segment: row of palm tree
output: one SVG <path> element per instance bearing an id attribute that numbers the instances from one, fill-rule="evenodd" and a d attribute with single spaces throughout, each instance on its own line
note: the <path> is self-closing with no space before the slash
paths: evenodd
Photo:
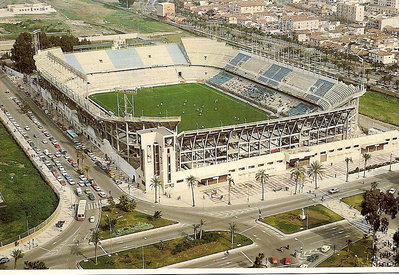
<path id="1" fill-rule="evenodd" d="M 307 177 L 311 178 L 315 185 L 315 189 L 318 189 L 318 179 L 322 179 L 325 174 L 325 167 L 318 161 L 314 161 L 306 168 L 300 165 L 297 161 L 292 169 L 291 168 L 290 175 L 291 179 L 295 181 L 295 189 L 294 194 L 298 194 L 298 185 L 305 182 Z M 269 176 L 263 168 L 257 172 L 255 176 L 255 180 L 261 184 L 261 200 L 264 201 L 265 197 L 265 186 L 269 180 Z M 192 198 L 192 207 L 195 207 L 195 199 L 194 188 L 199 184 L 199 179 L 191 175 L 186 180 L 189 188 L 191 188 Z M 151 187 L 155 189 L 155 203 L 159 202 L 158 201 L 158 193 L 162 185 L 160 178 L 156 176 L 151 181 Z M 228 183 L 228 205 L 231 205 L 231 188 L 235 183 L 233 178 L 230 175 L 227 179 Z M 353 162 L 352 157 L 345 157 L 346 167 L 346 182 L 348 182 L 349 170 L 349 163 Z M 367 164 L 368 161 L 371 157 L 371 155 L 365 152 L 362 156 L 364 160 L 364 172 L 363 177 L 365 177 Z"/>

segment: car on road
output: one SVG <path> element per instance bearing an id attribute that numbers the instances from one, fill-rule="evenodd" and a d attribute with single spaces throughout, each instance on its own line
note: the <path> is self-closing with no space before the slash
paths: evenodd
<path id="1" fill-rule="evenodd" d="M 95 217 L 93 216 L 92 215 L 89 219 L 90 224 L 91 223 L 94 223 L 95 221 Z"/>
<path id="2" fill-rule="evenodd" d="M 4 264 L 10 261 L 11 260 L 7 257 L 1 257 L 0 255 L 0 264 Z"/>
<path id="3" fill-rule="evenodd" d="M 102 198 L 106 198 L 106 194 L 103 192 L 99 192 L 98 195 Z"/>
<path id="4" fill-rule="evenodd" d="M 87 193 L 88 198 L 93 201 L 95 200 L 95 197 L 93 193 L 89 193 L 88 195 Z"/>
<path id="5" fill-rule="evenodd" d="M 292 261 L 291 257 L 285 257 L 284 260 L 284 265 L 291 265 Z"/>
<path id="6" fill-rule="evenodd" d="M 307 257 L 307 261 L 312 262 L 316 261 L 319 257 L 319 255 L 317 254 L 313 254 Z"/>
<path id="7" fill-rule="evenodd" d="M 324 253 L 328 252 L 331 248 L 331 246 L 327 245 L 323 245 L 320 249 L 320 251 Z"/>
<path id="8" fill-rule="evenodd" d="M 338 193 L 340 191 L 339 188 L 333 188 L 328 191 L 330 194 Z"/>
<path id="9" fill-rule="evenodd" d="M 300 268 L 308 268 L 308 264 L 302 264 L 301 263 Z"/>
<path id="10" fill-rule="evenodd" d="M 394 194 L 396 191 L 396 189 L 394 188 L 390 188 L 388 191 L 389 194 Z"/>

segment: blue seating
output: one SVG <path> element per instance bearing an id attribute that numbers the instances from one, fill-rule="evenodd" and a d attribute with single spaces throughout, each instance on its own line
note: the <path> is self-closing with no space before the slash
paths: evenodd
<path id="1" fill-rule="evenodd" d="M 166 47 L 172 59 L 175 64 L 187 64 L 188 62 L 186 58 L 180 48 L 177 44 L 167 44 Z"/>
<path id="2" fill-rule="evenodd" d="M 301 115 L 313 112 L 315 109 L 315 108 L 303 103 L 300 103 L 289 111 L 289 115 L 293 116 L 297 115 Z"/>
<path id="3" fill-rule="evenodd" d="M 310 88 L 314 93 L 315 94 L 321 97 L 324 97 L 325 95 L 335 84 L 331 82 L 322 79 L 318 79 L 314 85 Z"/>
<path id="4" fill-rule="evenodd" d="M 72 66 L 74 68 L 83 73 L 85 73 L 82 67 L 76 57 L 75 54 L 64 54 L 64 56 L 68 64 Z"/>
<path id="5" fill-rule="evenodd" d="M 240 53 L 238 53 L 237 56 L 234 57 L 229 63 L 235 66 L 236 66 L 245 62 L 251 58 L 250 56 Z"/>
<path id="6" fill-rule="evenodd" d="M 213 77 L 209 79 L 209 81 L 217 85 L 222 85 L 233 78 L 234 78 L 234 76 L 226 73 L 224 72 L 220 72 L 214 76 Z"/>
<path id="7" fill-rule="evenodd" d="M 143 63 L 141 59 L 137 53 L 136 49 L 132 48 L 127 48 L 129 49 L 113 50 L 107 50 L 105 51 L 115 68 L 119 69 L 132 68 L 143 67 Z"/>
<path id="8" fill-rule="evenodd" d="M 307 94 L 305 97 L 311 100 L 311 101 L 316 103 L 317 102 L 321 99 L 320 98 L 312 94 Z"/>
<path id="9" fill-rule="evenodd" d="M 275 64 L 273 64 L 267 71 L 263 73 L 263 77 L 264 76 L 272 80 L 279 82 L 291 72 L 292 72 L 292 70 L 288 68 L 283 67 Z"/>

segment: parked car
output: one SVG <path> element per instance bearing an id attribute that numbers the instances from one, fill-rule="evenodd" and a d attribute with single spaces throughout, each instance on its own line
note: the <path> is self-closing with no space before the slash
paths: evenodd
<path id="1" fill-rule="evenodd" d="M 98 192 L 101 192 L 101 188 L 98 186 L 93 186 L 93 189 Z"/>
<path id="2" fill-rule="evenodd" d="M 333 188 L 328 191 L 330 194 L 338 193 L 340 191 L 339 188 Z"/>
<path id="3" fill-rule="evenodd" d="M 291 257 L 285 257 L 284 260 L 284 265 L 291 265 L 292 261 Z"/>
<path id="4" fill-rule="evenodd" d="M 394 194 L 396 191 L 396 189 L 394 188 L 390 188 L 388 191 L 389 194 Z"/>
<path id="5" fill-rule="evenodd" d="M 307 261 L 312 262 L 316 261 L 319 257 L 319 255 L 317 254 L 313 254 L 307 257 Z"/>
<path id="6" fill-rule="evenodd" d="M 88 196 L 89 199 L 93 201 L 95 200 L 95 195 L 94 197 L 93 193 L 89 193 Z"/>
<path id="7" fill-rule="evenodd" d="M 0 257 L 0 264 L 4 264 L 10 261 L 11 260 L 7 257 Z"/>
<path id="8" fill-rule="evenodd" d="M 278 258 L 276 256 L 272 256 L 271 258 L 270 256 L 270 262 L 273 264 L 277 264 L 278 262 Z"/>
<path id="9" fill-rule="evenodd" d="M 103 192 L 99 192 L 98 195 L 102 198 L 106 198 L 106 194 Z"/>
<path id="10" fill-rule="evenodd" d="M 327 245 L 323 245 L 320 249 L 320 251 L 324 253 L 328 252 L 331 248 L 331 246 Z"/>

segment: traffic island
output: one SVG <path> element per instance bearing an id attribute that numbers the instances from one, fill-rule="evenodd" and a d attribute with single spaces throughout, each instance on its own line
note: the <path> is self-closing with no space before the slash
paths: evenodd
<path id="1" fill-rule="evenodd" d="M 128 212 L 122 210 L 116 207 L 104 206 L 102 210 L 101 220 L 99 226 L 99 231 L 103 239 L 118 237 L 147 230 L 158 228 L 174 224 L 178 222 L 162 218 L 162 212 L 156 210 L 153 215 L 149 215 L 135 210 Z"/>
<path id="2" fill-rule="evenodd" d="M 361 205 L 364 200 L 364 193 L 348 197 L 341 199 L 341 201 L 345 203 L 354 208 L 360 212 L 362 209 Z"/>
<path id="3" fill-rule="evenodd" d="M 362 239 L 352 244 L 349 244 L 349 250 L 347 246 L 341 250 L 335 253 L 317 266 L 320 267 L 364 267 L 371 267 L 371 263 L 370 259 L 372 254 L 372 238 L 368 238 Z"/>
<path id="4" fill-rule="evenodd" d="M 232 246 L 230 232 L 220 231 L 208 231 L 203 233 L 202 238 L 193 239 L 192 235 L 187 237 L 163 241 L 146 246 L 118 252 L 110 256 L 106 255 L 98 257 L 98 265 L 95 264 L 95 258 L 80 262 L 80 266 L 85 269 L 150 269 L 159 268 L 194 259 L 229 250 Z M 246 246 L 252 244 L 252 240 L 241 234 L 235 233 L 234 235 L 233 248 Z"/>
<path id="5" fill-rule="evenodd" d="M 341 216 L 320 204 L 310 206 L 303 208 L 290 211 L 259 219 L 259 221 L 273 227 L 278 230 L 285 234 L 291 234 L 299 232 L 304 230 L 313 228 L 321 226 L 343 220 Z"/>

